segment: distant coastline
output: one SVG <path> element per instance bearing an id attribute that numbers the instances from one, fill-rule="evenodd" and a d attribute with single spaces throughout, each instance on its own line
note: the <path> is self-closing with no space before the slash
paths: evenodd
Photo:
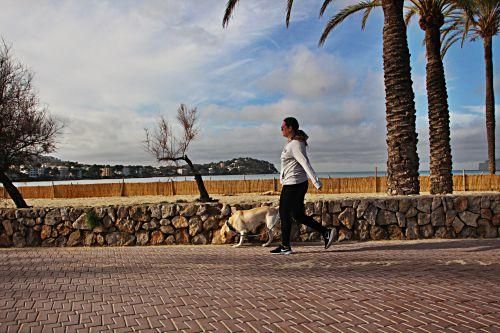
<path id="1" fill-rule="evenodd" d="M 70 184 L 82 184 L 117 183 L 125 182 L 128 183 L 166 182 L 175 181 L 194 181 L 194 177 L 189 175 L 184 176 L 154 177 L 131 178 L 113 179 L 91 179 L 69 180 L 45 181 L 37 181 L 15 182 L 15 186 L 49 186 L 53 184 L 57 185 Z M 245 180 L 268 179 L 279 179 L 279 174 L 275 173 L 270 174 L 232 175 L 203 175 L 203 180 L 221 180 Z M 321 178 L 345 178 L 368 177 L 373 177 L 376 173 L 373 171 L 339 172 L 335 172 L 318 172 L 317 175 Z M 488 172 L 483 170 L 465 170 L 465 174 L 471 174 L 475 175 L 482 174 L 488 174 Z M 420 175 L 425 176 L 429 175 L 429 170 L 424 170 L 420 171 Z M 461 175 L 464 170 L 453 170 L 453 175 Z M 386 171 L 378 171 L 378 176 L 386 176 Z"/>

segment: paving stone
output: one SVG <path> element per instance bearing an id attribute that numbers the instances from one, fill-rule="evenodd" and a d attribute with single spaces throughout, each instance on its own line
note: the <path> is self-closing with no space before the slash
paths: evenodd
<path id="1" fill-rule="evenodd" d="M 133 332 L 204 332 L 463 332 L 495 332 L 500 330 L 500 238 L 490 239 L 472 239 L 336 243 L 327 251 L 321 245 L 293 246 L 294 254 L 290 256 L 271 255 L 265 247 L 248 245 L 236 249 L 229 246 L 183 246 L 72 248 L 44 248 L 0 249 L 1 274 L 0 283 L 0 331 L 13 332 Z M 393 223 L 386 230 L 360 219 L 364 227 L 380 228 L 381 238 L 403 236 L 402 229 Z M 409 225 L 418 229 L 417 221 L 413 216 Z M 489 221 L 480 219 L 477 224 L 482 225 Z M 469 228 L 456 217 L 462 228 Z M 429 222 L 420 227 L 430 228 Z M 355 224 L 354 232 L 360 232 Z"/>

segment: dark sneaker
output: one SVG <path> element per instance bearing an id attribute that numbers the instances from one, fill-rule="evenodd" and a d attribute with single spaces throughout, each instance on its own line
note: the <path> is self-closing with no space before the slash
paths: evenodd
<path id="1" fill-rule="evenodd" d="M 291 247 L 287 247 L 280 245 L 275 249 L 270 251 L 270 253 L 275 254 L 292 254 L 292 252 Z"/>
<path id="2" fill-rule="evenodd" d="M 333 229 L 328 229 L 328 230 L 324 235 L 325 249 L 327 249 L 332 245 L 335 235 L 336 229 L 332 228 Z"/>

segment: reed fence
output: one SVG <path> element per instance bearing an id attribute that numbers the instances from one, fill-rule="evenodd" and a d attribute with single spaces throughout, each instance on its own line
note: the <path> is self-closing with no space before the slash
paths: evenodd
<path id="1" fill-rule="evenodd" d="M 133 183 L 81 184 L 42 186 L 24 186 L 19 189 L 24 198 L 30 199 L 35 198 L 78 198 L 93 197 L 138 196 L 159 195 L 163 196 L 182 195 L 197 195 L 199 192 L 195 181 L 171 181 L 167 182 Z M 322 178 L 323 186 L 321 192 L 317 191 L 311 184 L 309 188 L 310 193 L 329 193 L 338 194 L 361 193 L 385 193 L 387 188 L 387 177 L 330 178 Z M 224 194 L 231 195 L 245 193 L 261 193 L 280 190 L 281 186 L 278 179 L 262 179 L 260 180 L 219 180 L 215 181 L 207 180 L 204 183 L 209 194 Z M 500 175 L 468 175 L 453 175 L 454 191 L 500 191 Z M 420 182 L 421 192 L 429 192 L 429 176 L 420 176 Z M 0 187 L 0 198 L 9 198 L 8 194 L 3 187 Z"/>

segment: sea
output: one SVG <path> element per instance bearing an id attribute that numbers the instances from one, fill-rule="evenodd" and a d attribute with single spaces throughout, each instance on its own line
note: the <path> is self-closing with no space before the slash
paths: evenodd
<path id="1" fill-rule="evenodd" d="M 161 177 L 139 178 L 111 179 L 95 179 L 73 180 L 43 181 L 14 182 L 14 185 L 18 187 L 27 186 L 44 186 L 72 184 L 91 184 L 114 183 L 119 183 L 123 182 L 127 183 L 154 182 L 187 181 L 194 181 L 194 176 L 176 176 L 172 177 Z M 273 174 L 234 175 L 203 175 L 203 180 L 243 180 L 274 179 L 279 179 L 279 174 Z M 357 172 L 318 172 L 317 174 L 319 178 L 345 178 L 370 177 L 375 176 L 375 171 L 359 171 Z M 460 175 L 464 172 L 469 175 L 488 174 L 488 171 L 474 170 L 453 170 L 453 175 Z M 377 176 L 386 176 L 386 171 L 378 171 Z M 420 171 L 420 175 L 429 175 L 429 171 Z"/>

